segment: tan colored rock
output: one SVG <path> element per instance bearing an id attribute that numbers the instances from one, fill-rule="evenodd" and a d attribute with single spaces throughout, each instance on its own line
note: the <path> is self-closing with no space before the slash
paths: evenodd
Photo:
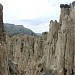
<path id="1" fill-rule="evenodd" d="M 8 75 L 8 72 L 9 72 L 9 75 L 75 75 L 75 16 L 74 18 L 75 12 L 75 2 L 73 2 L 73 3 L 69 5 L 67 4 L 62 4 L 60 5 L 61 9 L 60 20 L 59 22 L 51 20 L 49 26 L 49 33 L 47 34 L 44 33 L 39 37 L 24 35 L 17 35 L 10 38 L 6 37 L 3 26 L 3 20 L 2 11 L 0 11 L 0 42 L 0 65 L 0 75 Z M 8 40 L 7 47 L 8 45 L 7 49 L 6 46 L 6 38 Z M 11 59 L 11 62 L 7 61 L 7 57 L 8 55 L 8 59 Z M 7 62 L 8 64 L 9 71 L 8 71 L 7 70 Z M 0 9 L 2 9 L 2 7 L 0 4 Z M 6 48 L 7 50 L 8 47 L 8 53 L 7 52 Z M 12 73 L 11 71 L 12 69 Z M 18 66 L 15 66 L 16 65 Z"/>
<path id="2" fill-rule="evenodd" d="M 8 54 L 7 52 L 6 39 L 6 35 L 4 30 L 3 21 L 3 7 L 1 3 L 0 6 L 0 75 L 8 75 L 8 65 L 7 61 L 8 63 L 7 59 L 8 55 L 7 57 Z"/>

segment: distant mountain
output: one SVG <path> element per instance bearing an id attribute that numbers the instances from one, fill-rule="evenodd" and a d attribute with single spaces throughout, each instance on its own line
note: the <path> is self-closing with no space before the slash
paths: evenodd
<path id="1" fill-rule="evenodd" d="M 41 33 L 37 33 L 36 32 L 37 36 L 41 36 L 43 34 Z"/>
<path id="2" fill-rule="evenodd" d="M 6 23 L 4 23 L 4 27 L 8 35 L 11 36 L 19 34 L 23 34 L 32 35 L 36 35 L 34 36 L 38 35 L 36 34 L 31 30 L 27 28 L 26 28 L 22 25 L 18 25 Z"/>

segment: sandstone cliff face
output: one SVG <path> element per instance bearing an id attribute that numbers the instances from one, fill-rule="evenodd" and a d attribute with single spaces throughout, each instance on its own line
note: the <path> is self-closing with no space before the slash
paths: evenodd
<path id="1" fill-rule="evenodd" d="M 3 21 L 3 7 L 1 3 L 0 6 L 0 75 L 8 75 L 8 65 L 7 61 L 8 63 L 7 59 L 8 51 L 7 53 L 6 40 L 6 35 L 4 30 Z"/>
<path id="2" fill-rule="evenodd" d="M 41 64 L 39 65 L 44 67 L 44 64 L 42 64 L 42 58 L 44 54 L 43 52 L 45 43 L 44 41 L 46 41 L 47 37 L 47 35 L 42 35 L 41 37 L 37 38 L 33 36 L 30 36 L 24 35 L 22 36 L 15 36 L 11 38 L 9 45 L 10 46 L 9 49 L 10 47 L 9 59 L 10 59 L 18 65 L 17 69 L 19 72 L 19 74 L 17 75 L 36 75 L 37 74 L 38 75 L 38 73 L 36 73 L 38 66 L 39 64 Z"/>
<path id="3" fill-rule="evenodd" d="M 75 55 L 74 51 L 75 53 L 74 47 L 75 49 L 75 42 L 74 44 L 75 38 L 75 16 L 74 18 L 75 12 L 74 13 L 75 7 L 75 2 L 73 2 L 73 3 L 69 5 L 65 4 L 61 4 L 60 6 L 61 10 L 60 18 L 59 22 L 51 20 L 49 26 L 49 33 L 36 38 L 35 36 L 29 36 L 25 35 L 21 36 L 15 36 L 10 39 L 9 48 L 10 49 L 9 58 L 14 61 L 16 65 L 17 63 L 17 67 L 15 67 L 18 71 L 17 75 L 74 75 L 75 70 L 74 65 L 75 67 L 75 61 L 74 57 Z M 13 75 L 16 73 L 14 72 L 15 73 L 11 75 Z"/>
<path id="4" fill-rule="evenodd" d="M 75 37 L 74 32 L 75 25 L 74 21 L 74 17 L 71 15 L 75 15 L 74 14 L 73 10 L 74 12 L 74 8 L 75 6 L 74 7 L 73 3 L 70 5 L 66 5 L 68 4 L 63 5 L 65 4 L 60 5 L 61 9 L 60 22 L 57 24 L 58 23 L 54 22 L 51 21 L 50 26 L 52 25 L 54 28 L 55 26 L 56 25 L 57 28 L 53 29 L 51 26 L 50 29 L 51 27 L 50 31 L 52 28 L 54 31 L 51 32 L 57 32 L 53 35 L 54 34 L 50 32 L 52 31 L 48 32 L 52 34 L 49 34 L 50 37 L 48 42 L 52 42 L 49 44 L 49 49 L 47 49 L 47 50 L 49 54 L 47 57 L 47 66 L 48 68 L 54 70 L 52 71 L 53 75 L 74 75 L 74 41 Z M 53 41 L 54 37 L 52 36 L 56 36 L 54 35 L 58 35 L 54 38 L 57 39 Z M 54 26 L 54 23 L 56 23 L 56 24 Z"/>
<path id="5" fill-rule="evenodd" d="M 61 11 L 60 18 L 59 22 L 51 20 L 49 26 L 49 33 L 47 34 L 43 34 L 39 37 L 24 35 L 17 35 L 10 38 L 11 37 L 6 36 L 5 31 L 4 33 L 3 21 L 2 8 L 3 8 L 1 4 L 0 5 L 0 37 L 0 69 L 0 75 L 75 75 L 75 16 L 74 18 L 75 12 L 75 2 L 72 2 L 70 5 L 66 4 L 62 4 L 60 5 Z"/>

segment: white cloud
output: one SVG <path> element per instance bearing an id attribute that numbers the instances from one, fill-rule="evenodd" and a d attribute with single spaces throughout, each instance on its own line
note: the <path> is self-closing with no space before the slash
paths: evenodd
<path id="1" fill-rule="evenodd" d="M 4 17 L 5 15 L 6 14 L 12 17 L 12 15 L 14 20 L 14 18 L 19 19 L 31 19 L 44 16 L 48 16 L 49 13 L 53 13 L 54 11 L 54 9 L 55 11 L 57 7 L 51 6 L 47 1 L 39 0 L 17 0 L 19 1 L 15 0 L 5 0 L 7 1 L 3 2 L 4 6 Z"/>
<path id="2" fill-rule="evenodd" d="M 73 1 L 74 0 L 61 0 L 63 1 L 59 0 L 0 0 L 1 4 L 2 3 L 4 7 L 4 22 L 13 23 L 20 24 L 18 23 L 22 24 L 21 23 L 25 26 L 31 29 L 36 32 L 42 32 L 42 30 L 45 30 L 45 32 L 48 28 L 49 22 L 42 24 L 38 25 L 38 29 L 36 30 L 35 30 L 37 27 L 36 23 L 35 26 L 31 25 L 32 24 L 25 25 L 25 23 L 19 22 L 17 22 L 23 19 L 28 20 L 29 19 L 30 20 L 35 19 L 39 18 L 38 19 L 46 17 L 45 19 L 48 19 L 48 21 L 52 19 L 57 19 L 58 21 L 60 14 L 60 9 L 59 5 L 62 3 L 69 3 Z M 41 31 L 40 29 L 41 27 Z"/>
<path id="3" fill-rule="evenodd" d="M 42 23 L 38 25 L 32 25 L 28 24 L 30 25 L 26 24 L 28 25 L 25 24 L 26 29 L 27 28 L 31 28 L 34 32 L 41 33 L 49 30 L 49 23 L 48 22 L 46 23 Z"/>

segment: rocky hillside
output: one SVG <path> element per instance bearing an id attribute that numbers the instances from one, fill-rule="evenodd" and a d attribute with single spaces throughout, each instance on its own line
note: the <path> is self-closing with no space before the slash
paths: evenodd
<path id="1" fill-rule="evenodd" d="M 61 12 L 60 13 L 60 17 L 59 22 L 51 20 L 49 26 L 49 30 L 48 34 L 47 32 L 41 33 L 43 34 L 39 37 L 32 36 L 26 35 L 16 35 L 10 38 L 11 37 L 8 37 L 4 30 L 3 21 L 3 15 L 2 9 L 3 11 L 3 7 L 0 3 L 0 75 L 75 75 L 75 15 L 75 1 L 70 4 L 71 5 L 65 4 L 60 4 L 60 8 Z"/>
<path id="2" fill-rule="evenodd" d="M 8 35 L 11 36 L 19 34 L 23 34 L 32 35 L 36 35 L 33 31 L 27 28 L 26 28 L 22 25 L 17 25 L 6 23 L 4 23 L 4 27 Z"/>

